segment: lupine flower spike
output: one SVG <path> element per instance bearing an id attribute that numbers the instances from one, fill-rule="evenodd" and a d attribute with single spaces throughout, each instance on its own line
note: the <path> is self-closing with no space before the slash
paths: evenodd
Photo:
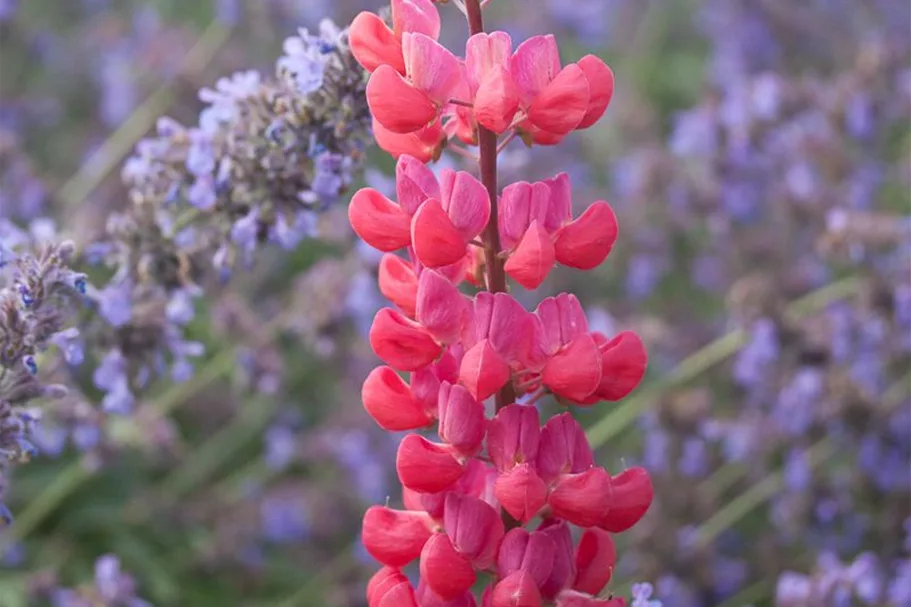
<path id="1" fill-rule="evenodd" d="M 564 406 L 586 406 L 621 399 L 634 390 L 644 375 L 647 357 L 641 338 L 629 331 L 611 337 L 591 330 L 578 298 L 568 292 L 546 298 L 530 312 L 508 293 L 507 276 L 524 288 L 537 289 L 557 263 L 586 271 L 605 261 L 618 236 L 617 220 L 608 202 L 596 201 L 574 218 L 570 178 L 564 173 L 539 183 L 517 182 L 498 191 L 496 169 L 498 138 L 518 135 L 529 144 L 555 144 L 574 130 L 593 126 L 609 106 L 614 84 L 612 71 L 594 55 L 563 67 L 554 36 L 538 36 L 516 45 L 505 32 L 484 33 L 479 0 L 464 1 L 471 34 L 462 58 L 439 45 L 440 17 L 432 0 L 393 0 L 391 26 L 372 13 L 361 13 L 350 27 L 351 52 L 371 75 L 366 90 L 378 144 L 397 158 L 395 201 L 369 187 L 355 193 L 348 210 L 352 227 L 365 242 L 384 253 L 378 271 L 380 290 L 394 305 L 378 311 L 368 335 L 372 348 L 384 364 L 370 372 L 361 390 L 364 407 L 382 428 L 393 432 L 438 428 L 435 441 L 415 432 L 404 435 L 395 464 L 404 494 L 404 510 L 376 504 L 365 513 L 362 535 L 366 551 L 384 566 L 371 580 L 366 594 L 370 606 L 622 607 L 623 598 L 598 598 L 611 579 L 617 555 L 612 535 L 633 527 L 647 512 L 654 492 L 647 471 L 638 467 L 612 473 L 597 465 L 583 429 L 568 411 L 542 421 L 537 408 L 518 400 L 552 395 Z M 450 139 L 479 147 L 480 176 L 446 169 L 437 176 L 423 163 L 436 158 Z M 421 578 L 415 587 L 401 569 L 417 561 Z M 483 571 L 493 577 L 480 597 L 471 591 Z M 468 297 L 459 286 L 465 281 L 487 289 Z M 487 399 L 496 400 L 494 416 L 486 416 Z M 635 600 L 648 599 L 643 589 Z"/>

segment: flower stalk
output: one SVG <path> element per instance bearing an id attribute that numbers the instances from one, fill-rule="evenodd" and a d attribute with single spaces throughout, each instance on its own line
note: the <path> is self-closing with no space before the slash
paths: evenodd
<path id="1" fill-rule="evenodd" d="M 378 145 L 396 158 L 396 201 L 369 187 L 354 193 L 349 208 L 350 225 L 365 242 L 384 253 L 378 272 L 379 289 L 395 306 L 378 311 L 369 334 L 371 346 L 384 365 L 372 370 L 361 389 L 364 408 L 382 428 L 394 432 L 423 430 L 436 424 L 438 441 L 413 431 L 402 438 L 395 461 L 405 509 L 376 505 L 366 511 L 361 532 L 366 550 L 383 565 L 367 587 L 369 606 L 622 607 L 623 599 L 596 599 L 610 580 L 617 555 L 611 535 L 627 530 L 643 518 L 652 501 L 652 487 L 647 471 L 636 467 L 612 474 L 597 465 L 582 428 L 568 411 L 542 422 L 536 403 L 547 396 L 564 405 L 586 406 L 623 399 L 643 378 L 647 357 L 640 337 L 629 331 L 610 337 L 590 330 L 579 300 L 569 292 L 546 298 L 531 312 L 509 294 L 508 278 L 530 291 L 542 285 L 555 264 L 589 271 L 604 261 L 617 238 L 617 219 L 606 201 L 596 201 L 574 219 L 570 178 L 565 173 L 537 183 L 518 182 L 499 189 L 496 158 L 516 134 L 529 145 L 555 145 L 574 130 L 593 126 L 607 108 L 613 89 L 613 73 L 593 55 L 562 68 L 554 36 L 535 36 L 515 48 L 506 32 L 484 33 L 481 2 L 463 2 L 471 33 L 462 59 L 439 44 L 440 16 L 431 0 L 393 0 L 391 26 L 372 13 L 361 13 L 350 26 L 352 54 L 372 74 L 365 89 Z M 451 139 L 478 149 L 478 172 L 429 169 Z M 471 590 L 482 571 L 493 575 L 480 601 Z M 421 580 L 415 588 L 401 570 L 418 560 Z M 465 281 L 480 289 L 469 297 L 458 287 Z M 487 418 L 485 402 L 495 400 L 494 416 Z M 573 540 L 572 525 L 583 529 L 579 542 Z"/>

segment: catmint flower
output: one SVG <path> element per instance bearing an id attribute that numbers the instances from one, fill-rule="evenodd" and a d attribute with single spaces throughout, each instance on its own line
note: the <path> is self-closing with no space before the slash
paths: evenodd
<path id="1" fill-rule="evenodd" d="M 39 360 L 48 360 L 50 347 L 57 345 L 67 363 L 78 364 L 82 357 L 78 330 L 67 326 L 79 304 L 84 277 L 67 267 L 76 252 L 73 243 L 66 240 L 59 244 L 33 241 L 49 235 L 47 222 L 33 223 L 31 235 L 4 221 L 0 225 L 0 242 L 7 256 L 0 268 L 0 488 L 6 485 L 4 468 L 8 462 L 26 461 L 37 454 L 33 432 L 40 414 L 34 407 L 43 399 L 58 399 L 66 396 L 67 390 L 61 384 L 48 383 Z"/>
<path id="2" fill-rule="evenodd" d="M 130 200 L 126 208 L 108 218 L 105 236 L 93 245 L 87 259 L 110 267 L 114 275 L 104 287 L 87 290 L 88 299 L 99 315 L 81 330 L 101 365 L 93 377 L 97 387 L 105 391 L 104 403 L 107 411 L 130 411 L 137 390 L 153 378 L 168 373 L 174 381 L 185 381 L 193 375 L 192 359 L 203 355 L 202 346 L 185 337 L 200 295 L 227 280 L 238 267 L 250 268 L 259 249 L 272 242 L 291 249 L 315 232 L 315 214 L 338 202 L 361 165 L 371 123 L 365 99 L 366 73 L 354 60 L 346 32 L 325 20 L 315 32 L 304 30 L 285 41 L 284 54 L 276 61 L 274 74 L 266 76 L 255 71 L 238 72 L 199 92 L 204 105 L 196 125 L 185 126 L 170 118 L 159 119 L 154 136 L 139 142 L 120 173 Z"/>

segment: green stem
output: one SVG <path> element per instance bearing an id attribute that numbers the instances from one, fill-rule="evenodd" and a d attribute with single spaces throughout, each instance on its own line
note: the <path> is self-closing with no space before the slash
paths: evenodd
<path id="1" fill-rule="evenodd" d="M 739 495 L 723 507 L 714 515 L 697 528 L 696 546 L 701 549 L 707 546 L 754 509 L 764 503 L 782 489 L 784 478 L 782 471 L 777 471 L 762 480 L 743 493 Z M 813 445 L 807 452 L 808 465 L 811 470 L 815 468 L 835 452 L 835 446 L 827 437 Z"/>
<path id="2" fill-rule="evenodd" d="M 24 538 L 31 532 L 68 497 L 86 481 L 91 475 L 90 471 L 80 459 L 72 463 L 56 476 L 48 486 L 32 501 L 14 521 L 8 532 L 0 540 L 0 544 L 3 548 Z"/>
<path id="3" fill-rule="evenodd" d="M 351 562 L 351 554 L 355 547 L 354 542 L 340 552 L 314 575 L 306 579 L 302 585 L 293 594 L 277 603 L 275 607 L 303 607 L 309 605 L 316 605 L 317 592 L 320 586 L 347 569 Z"/>

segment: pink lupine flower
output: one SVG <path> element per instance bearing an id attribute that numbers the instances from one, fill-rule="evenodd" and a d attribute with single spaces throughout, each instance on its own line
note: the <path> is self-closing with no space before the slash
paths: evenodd
<path id="1" fill-rule="evenodd" d="M 650 506 L 653 499 L 653 486 L 646 470 L 640 467 L 635 467 L 624 471 L 612 478 L 613 502 L 611 507 L 597 525 L 608 531 L 616 533 L 626 531 L 638 522 L 645 514 Z"/>
<path id="2" fill-rule="evenodd" d="M 381 251 L 392 252 L 409 245 L 411 238 L 411 217 L 397 204 L 371 188 L 364 188 L 354 193 L 348 210 L 349 220 L 355 232 L 366 242 L 371 246 Z"/>
<path id="3" fill-rule="evenodd" d="M 412 264 L 393 254 L 387 253 L 382 257 L 378 266 L 378 282 L 380 293 L 401 309 L 408 316 L 414 319 L 416 312 L 418 284 L 418 279 Z"/>
<path id="4" fill-rule="evenodd" d="M 401 134 L 412 133 L 425 127 L 441 115 L 442 109 L 467 86 L 463 78 L 463 68 L 459 59 L 434 39 L 423 34 L 405 32 L 402 39 L 405 75 L 390 64 L 379 65 L 370 76 L 366 89 L 366 99 L 375 119 L 391 132 Z"/>
<path id="5" fill-rule="evenodd" d="M 494 563 L 505 532 L 504 526 L 498 512 L 483 500 L 473 496 L 453 492 L 446 495 L 444 510 L 444 528 L 458 552 L 469 559 L 477 569 L 486 569 Z"/>
<path id="6" fill-rule="evenodd" d="M 529 572 L 522 570 L 517 570 L 502 577 L 493 588 L 490 601 L 491 607 L 539 607 L 543 604 L 539 590 Z"/>
<path id="7" fill-rule="evenodd" d="M 372 129 L 374 138 L 378 146 L 396 159 L 404 155 L 409 155 L 423 162 L 428 162 L 438 160 L 441 154 L 446 137 L 441 120 L 437 120 L 416 131 L 404 134 L 396 133 L 386 128 L 375 119 L 372 120 Z"/>
<path id="8" fill-rule="evenodd" d="M 362 536 L 365 547 L 372 556 L 385 565 L 392 567 L 403 567 L 419 557 L 424 545 L 432 533 L 433 521 L 425 512 L 409 511 L 399 511 L 384 507 L 372 506 L 365 514 L 362 527 Z"/>
<path id="9" fill-rule="evenodd" d="M 553 571 L 556 549 L 554 542 L 546 531 L 538 531 L 530 532 L 520 527 L 509 531 L 504 538 L 501 545 L 497 561 L 497 573 L 502 579 L 517 571 L 524 571 L 529 575 L 537 590 L 544 586 Z"/>
<path id="10" fill-rule="evenodd" d="M 610 340 L 598 333 L 593 334 L 601 353 L 601 380 L 597 389 L 584 403 L 589 404 L 602 400 L 613 401 L 622 399 L 630 393 L 641 381 L 644 376 L 647 365 L 647 353 L 640 337 L 634 333 L 628 331 L 619 334 Z"/>
<path id="11" fill-rule="evenodd" d="M 367 598 L 369 607 L 420 607 L 416 601 L 414 591 L 408 579 L 397 568 L 385 567 L 373 575 L 367 586 Z"/>
<path id="12" fill-rule="evenodd" d="M 604 201 L 596 201 L 577 219 L 572 219 L 572 195 L 568 174 L 562 173 L 553 178 L 537 183 L 519 182 L 506 187 L 500 199 L 499 229 L 502 243 L 510 252 L 506 267 L 508 273 L 525 288 L 533 289 L 540 285 L 556 262 L 571 267 L 586 270 L 596 267 L 604 261 L 615 243 L 618 233 L 617 220 L 610 206 Z"/>
<path id="13" fill-rule="evenodd" d="M 463 386 L 457 385 L 453 386 L 447 382 L 442 384 L 439 393 L 438 409 L 439 413 L 439 432 L 441 439 L 451 446 L 463 456 L 474 456 L 480 448 L 484 437 L 487 423 L 485 418 L 483 405 L 476 400 Z"/>
<path id="14" fill-rule="evenodd" d="M 349 42 L 353 55 L 366 70 L 372 72 L 382 65 L 388 65 L 405 75 L 405 63 L 402 50 L 403 35 L 407 32 L 420 32 L 436 40 L 439 36 L 441 23 L 438 11 L 431 0 L 392 0 L 391 5 L 393 28 L 389 28 L 376 14 L 364 11 L 358 14 L 352 22 L 349 29 Z"/>
<path id="15" fill-rule="evenodd" d="M 581 537 L 575 553 L 576 575 L 572 586 L 574 590 L 594 595 L 599 594 L 611 579 L 617 556 L 615 544 L 610 534 L 598 528 L 592 528 L 586 530 Z"/>
<path id="16" fill-rule="evenodd" d="M 434 419 L 432 413 L 413 393 L 410 387 L 395 370 L 387 366 L 381 366 L 373 369 L 364 382 L 361 393 L 364 407 L 381 428 L 392 431 L 415 430 L 429 425 Z"/>
<path id="17" fill-rule="evenodd" d="M 612 338 L 590 330 L 580 302 L 571 293 L 545 298 L 532 313 L 508 293 L 507 276 L 526 289 L 540 287 L 556 264 L 588 271 L 606 260 L 618 236 L 617 219 L 606 201 L 596 201 L 574 219 L 569 177 L 564 174 L 536 183 L 518 182 L 500 190 L 495 182 L 495 156 L 517 134 L 527 143 L 555 144 L 571 131 L 595 124 L 610 103 L 614 85 L 612 71 L 594 55 L 562 67 L 554 36 L 536 36 L 515 47 L 507 34 L 481 32 L 479 0 L 463 0 L 471 30 L 464 60 L 438 45 L 439 16 L 430 0 L 394 0 L 392 29 L 365 13 L 358 17 L 351 33 L 356 56 L 372 73 L 367 90 L 378 144 L 396 158 L 396 201 L 368 188 L 355 192 L 348 211 L 353 230 L 366 242 L 384 253 L 377 272 L 380 291 L 398 307 L 379 310 L 368 337 L 374 352 L 385 364 L 368 374 L 361 391 L 365 409 L 384 430 L 409 431 L 437 425 L 438 443 L 414 433 L 403 436 L 396 457 L 396 470 L 403 489 L 404 510 L 374 505 L 365 513 L 362 536 L 367 550 L 385 566 L 368 584 L 369 607 L 478 607 L 472 588 L 480 570 L 494 574 L 479 603 L 484 607 L 623 607 L 623 599 L 596 599 L 610 580 L 617 554 L 611 533 L 623 532 L 644 517 L 654 496 L 647 472 L 637 467 L 613 475 L 598 465 L 583 429 L 568 411 L 543 421 L 534 405 L 514 402 L 521 395 L 532 403 L 550 395 L 560 404 L 590 406 L 599 401 L 623 399 L 643 378 L 647 362 L 645 347 L 637 335 L 625 331 Z M 424 164 L 458 141 L 479 146 L 481 180 L 466 171 L 442 170 L 438 177 Z M 399 570 L 418 559 L 420 575 L 416 590 Z M 470 295 L 463 282 L 486 290 Z M 570 526 L 584 528 L 577 543 Z M 487 405 L 496 407 L 491 420 L 486 415 Z"/>
<path id="18" fill-rule="evenodd" d="M 458 552 L 452 542 L 451 538 L 444 533 L 435 533 L 424 546 L 420 559 L 420 570 L 421 578 L 434 593 L 444 600 L 452 600 L 464 595 L 476 581 L 476 572 L 469 559 Z"/>
<path id="19" fill-rule="evenodd" d="M 610 475 L 602 468 L 591 468 L 582 473 L 560 475 L 547 499 L 554 516 L 581 527 L 591 527 L 599 523 L 606 512 L 611 509 L 613 500 L 612 487 Z"/>
<path id="20" fill-rule="evenodd" d="M 427 366 L 442 354 L 442 348 L 433 338 L 429 331 L 418 323 L 409 319 L 400 313 L 390 308 L 383 308 L 376 316 L 369 332 L 369 337 L 372 348 L 382 360 L 394 368 L 403 371 L 414 371 Z"/>
<path id="21" fill-rule="evenodd" d="M 424 493 L 436 493 L 450 488 L 463 475 L 464 467 L 454 455 L 449 447 L 431 442 L 417 434 L 408 434 L 401 442 L 397 453 L 396 468 L 402 484 L 410 489 Z"/>
<path id="22" fill-rule="evenodd" d="M 510 36 L 504 32 L 495 32 L 490 34 L 481 33 L 471 36 L 466 43 L 466 69 L 469 88 L 473 106 L 474 118 L 483 126 L 498 134 L 505 132 L 512 124 L 520 104 L 520 92 L 508 70 L 512 49 L 512 42 Z"/>

